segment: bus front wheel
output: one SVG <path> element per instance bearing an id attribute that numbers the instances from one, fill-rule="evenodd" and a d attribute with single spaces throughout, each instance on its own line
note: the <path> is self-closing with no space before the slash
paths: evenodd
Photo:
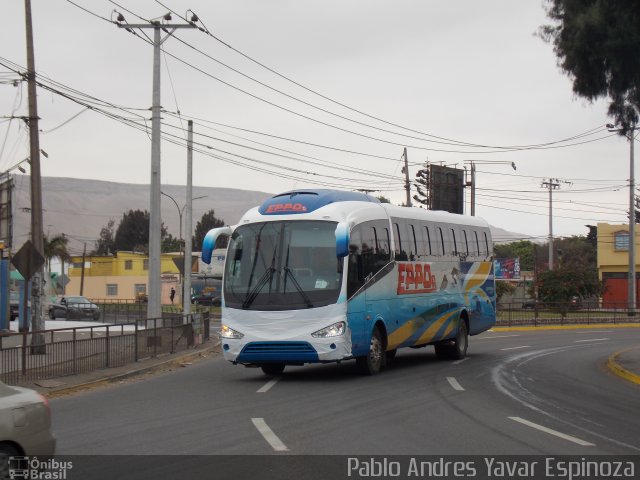
<path id="1" fill-rule="evenodd" d="M 379 329 L 377 327 L 373 332 L 371 339 L 369 352 L 366 356 L 358 357 L 356 359 L 358 370 L 365 375 L 373 375 L 379 372 L 383 365 L 385 353 L 381 334 Z"/>
<path id="2" fill-rule="evenodd" d="M 277 363 L 273 363 L 271 364 L 265 364 L 261 365 L 261 368 L 264 374 L 269 375 L 277 375 L 282 374 L 285 368 L 284 364 Z"/>

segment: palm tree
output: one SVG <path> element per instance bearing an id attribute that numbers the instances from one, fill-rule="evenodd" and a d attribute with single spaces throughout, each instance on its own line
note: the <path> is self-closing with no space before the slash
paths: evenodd
<path id="1" fill-rule="evenodd" d="M 64 273 L 64 269 L 65 261 L 70 261 L 71 257 L 68 251 L 68 238 L 63 234 L 55 235 L 51 237 L 45 234 L 43 238 L 44 256 L 46 260 L 48 271 L 51 272 L 51 263 L 53 258 L 57 258 L 61 261 L 62 267 L 62 273 Z"/>

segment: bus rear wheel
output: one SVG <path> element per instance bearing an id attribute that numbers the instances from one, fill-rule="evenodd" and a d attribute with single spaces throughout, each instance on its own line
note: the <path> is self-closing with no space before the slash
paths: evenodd
<path id="1" fill-rule="evenodd" d="M 371 339 L 369 353 L 365 356 L 355 358 L 357 366 L 361 374 L 366 375 L 373 375 L 378 373 L 382 368 L 385 358 L 385 352 L 381 334 L 379 329 L 377 327 L 373 333 Z"/>
<path id="2" fill-rule="evenodd" d="M 264 374 L 269 375 L 277 375 L 282 374 L 285 368 L 285 365 L 280 363 L 271 363 L 269 364 L 263 364 L 262 363 L 261 368 Z"/>
<path id="3" fill-rule="evenodd" d="M 464 318 L 460 318 L 458 329 L 456 336 L 453 340 L 438 344 L 435 345 L 435 351 L 438 358 L 450 360 L 460 360 L 466 357 L 468 345 L 468 330 Z"/>

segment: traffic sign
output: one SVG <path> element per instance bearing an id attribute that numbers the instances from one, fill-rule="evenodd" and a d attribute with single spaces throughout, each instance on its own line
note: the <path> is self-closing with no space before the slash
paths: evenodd
<path id="1" fill-rule="evenodd" d="M 27 240 L 19 250 L 12 258 L 11 262 L 25 279 L 28 280 L 42 267 L 45 261 L 44 257 L 40 254 L 30 240 Z"/>

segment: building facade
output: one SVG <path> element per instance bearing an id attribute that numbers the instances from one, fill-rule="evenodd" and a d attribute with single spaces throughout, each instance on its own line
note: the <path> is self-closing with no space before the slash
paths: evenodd
<path id="1" fill-rule="evenodd" d="M 629 224 L 617 224 L 597 223 L 597 249 L 598 275 L 604 286 L 604 292 L 602 298 L 603 307 L 610 308 L 626 308 L 628 300 L 629 249 Z M 640 267 L 638 265 L 638 233 L 636 229 L 634 242 L 636 266 L 636 279 L 635 284 L 636 300 L 640 299 L 639 284 Z"/>
<path id="2" fill-rule="evenodd" d="M 114 255 L 98 256 L 86 256 L 83 265 L 82 256 L 73 256 L 68 272 L 69 282 L 65 288 L 65 295 L 83 295 L 91 299 L 111 301 L 124 300 L 132 300 L 145 298 L 148 290 L 148 276 L 149 260 L 146 254 L 135 252 L 118 252 Z M 180 259 L 180 253 L 166 253 L 161 255 L 162 303 L 171 303 L 170 298 L 171 287 L 179 292 L 180 272 L 173 259 Z M 180 300 L 178 294 L 176 303 Z"/>

